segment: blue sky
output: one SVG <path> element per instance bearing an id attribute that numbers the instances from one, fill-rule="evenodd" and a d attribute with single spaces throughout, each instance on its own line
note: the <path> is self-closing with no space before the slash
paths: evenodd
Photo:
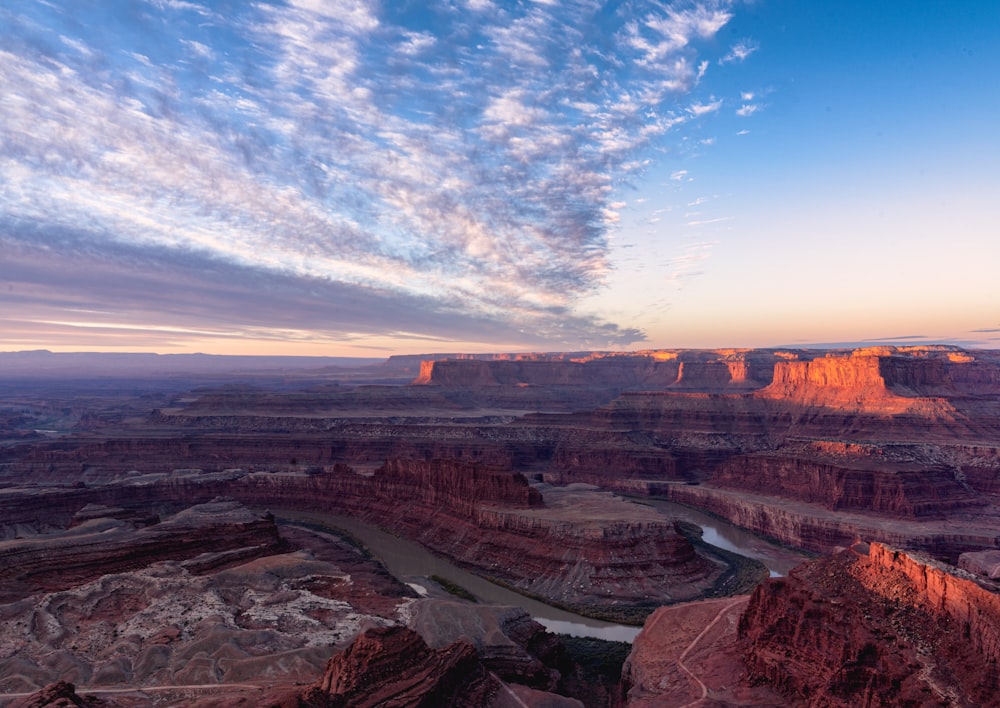
<path id="1" fill-rule="evenodd" d="M 896 340 L 1000 347 L 999 139 L 997 135 L 1000 5 L 984 2 L 590 2 L 455 0 L 380 3 L 354 0 L 224 3 L 153 0 L 70 2 L 14 0 L 0 6 L 0 350 L 25 349 L 360 355 L 430 351 L 485 351 L 747 346 Z"/>

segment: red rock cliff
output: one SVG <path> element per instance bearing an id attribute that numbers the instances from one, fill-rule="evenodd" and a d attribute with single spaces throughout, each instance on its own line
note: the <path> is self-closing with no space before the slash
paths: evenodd
<path id="1" fill-rule="evenodd" d="M 943 466 L 902 465 L 884 462 L 877 468 L 862 466 L 858 460 L 849 458 L 840 463 L 825 459 L 808 459 L 798 455 L 759 453 L 734 457 L 717 466 L 711 481 L 719 486 L 763 493 L 819 504 L 831 510 L 855 510 L 875 512 L 881 515 L 915 518 L 941 515 L 959 509 L 980 506 L 984 503 L 977 495 L 956 481 L 954 471 Z"/>
<path id="2" fill-rule="evenodd" d="M 777 688 L 795 703 L 832 706 L 961 705 L 997 705 L 1000 599 L 995 592 L 956 574 L 955 570 L 872 543 L 870 556 L 848 551 L 802 565 L 785 578 L 769 580 L 756 589 L 737 629 L 750 679 Z"/>
<path id="3" fill-rule="evenodd" d="M 500 687 L 499 681 L 484 668 L 473 645 L 463 639 L 439 650 L 431 650 L 417 633 L 404 627 L 373 628 L 358 637 L 348 648 L 331 659 L 319 684 L 303 694 L 299 704 L 309 708 L 406 706 L 487 706 Z"/>

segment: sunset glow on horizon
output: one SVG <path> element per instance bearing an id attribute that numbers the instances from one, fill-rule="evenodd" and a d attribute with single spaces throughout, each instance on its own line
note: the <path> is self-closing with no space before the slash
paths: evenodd
<path id="1" fill-rule="evenodd" d="M 366 0 L 271 0 L 255 3 L 135 0 L 88 3 L 15 0 L 0 9 L 0 349 L 373 357 L 422 352 L 543 351 L 944 343 L 1000 349 L 1000 138 L 997 123 L 1000 4 L 848 1 L 830 6 L 784 0 L 596 1 L 429 0 L 407 4 Z"/>

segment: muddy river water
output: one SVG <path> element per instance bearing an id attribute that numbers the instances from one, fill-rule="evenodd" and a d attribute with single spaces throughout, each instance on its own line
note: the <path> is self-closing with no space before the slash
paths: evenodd
<path id="1" fill-rule="evenodd" d="M 346 532 L 363 544 L 397 579 L 414 587 L 418 592 L 425 591 L 432 575 L 440 576 L 468 590 L 482 602 L 522 607 L 550 631 L 575 636 L 586 636 L 609 640 L 631 642 L 641 628 L 591 619 L 551 606 L 490 582 L 459 567 L 419 545 L 352 517 L 308 512 L 281 512 L 277 516 L 292 521 L 303 521 Z M 665 501 L 643 499 L 642 503 L 650 505 L 671 519 L 682 519 L 702 526 L 706 542 L 759 560 L 769 567 L 772 576 L 783 575 L 804 557 L 769 543 L 745 531 L 695 510 Z"/>

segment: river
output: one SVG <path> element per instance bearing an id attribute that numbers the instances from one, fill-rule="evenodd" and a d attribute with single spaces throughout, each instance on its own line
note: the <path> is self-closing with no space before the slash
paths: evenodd
<path id="1" fill-rule="evenodd" d="M 614 641 L 632 642 L 641 628 L 601 621 L 556 608 L 485 580 L 432 553 L 422 546 L 352 517 L 318 513 L 281 511 L 276 513 L 283 519 L 318 524 L 334 531 L 343 530 L 365 545 L 374 557 L 380 561 L 393 576 L 421 592 L 431 583 L 430 576 L 437 575 L 461 586 L 486 603 L 522 607 L 549 631 L 573 636 L 592 637 Z M 764 540 L 725 522 L 687 507 L 666 501 L 642 499 L 641 503 L 650 505 L 671 519 L 682 519 L 702 526 L 705 542 L 763 561 L 773 576 L 782 575 L 805 557 Z"/>
<path id="2" fill-rule="evenodd" d="M 700 526 L 703 531 L 703 540 L 710 544 L 762 562 L 769 570 L 771 578 L 785 576 L 794 567 L 808 558 L 808 556 L 785 547 L 769 542 L 764 539 L 719 518 L 693 508 L 665 500 L 634 497 L 633 501 L 651 506 L 668 518 L 684 520 Z"/>

